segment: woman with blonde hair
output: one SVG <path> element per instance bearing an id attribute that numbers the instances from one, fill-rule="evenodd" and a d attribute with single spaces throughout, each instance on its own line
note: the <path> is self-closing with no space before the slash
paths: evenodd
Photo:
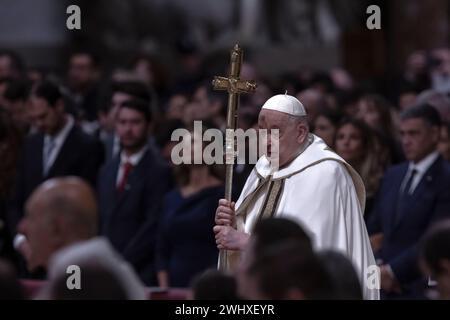
<path id="1" fill-rule="evenodd" d="M 367 222 L 367 217 L 371 210 L 374 197 L 379 187 L 381 179 L 387 166 L 391 163 L 389 151 L 387 147 L 383 145 L 374 132 L 365 123 L 360 120 L 351 118 L 347 118 L 342 121 L 337 128 L 335 142 L 335 149 L 338 154 L 351 165 L 360 175 L 365 185 L 367 198 L 366 202 L 365 217 Z"/>
<path id="2" fill-rule="evenodd" d="M 359 99 L 357 109 L 356 118 L 362 120 L 375 132 L 382 144 L 387 146 L 391 155 L 393 163 L 398 163 L 404 160 L 403 153 L 399 142 L 398 119 L 398 114 L 395 108 L 382 96 L 374 94 L 366 94 Z"/>

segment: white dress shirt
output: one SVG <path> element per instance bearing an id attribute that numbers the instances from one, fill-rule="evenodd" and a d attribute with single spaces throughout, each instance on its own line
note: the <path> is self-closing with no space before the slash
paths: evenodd
<path id="1" fill-rule="evenodd" d="M 66 117 L 66 123 L 62 129 L 54 136 L 46 135 L 44 136 L 43 157 L 43 170 L 45 176 L 48 172 L 53 165 L 67 137 L 70 132 L 74 126 L 74 120 L 72 116 L 68 115 Z"/>

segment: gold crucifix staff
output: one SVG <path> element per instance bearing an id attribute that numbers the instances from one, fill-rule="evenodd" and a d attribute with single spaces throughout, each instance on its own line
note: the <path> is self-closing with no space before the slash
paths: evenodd
<path id="1" fill-rule="evenodd" d="M 239 101 L 240 94 L 245 93 L 250 93 L 255 91 L 257 86 L 254 80 L 240 80 L 240 74 L 243 58 L 243 51 L 237 43 L 231 51 L 230 62 L 231 62 L 229 76 L 225 77 L 216 76 L 212 82 L 214 90 L 221 90 L 229 92 L 228 98 L 227 121 L 225 143 L 225 166 L 226 170 L 225 183 L 225 199 L 231 202 L 232 196 L 233 167 L 236 154 L 235 150 L 235 137 L 234 132 L 237 128 Z M 227 267 L 227 255 L 226 250 L 221 250 L 219 257 L 219 268 L 223 270 Z"/>

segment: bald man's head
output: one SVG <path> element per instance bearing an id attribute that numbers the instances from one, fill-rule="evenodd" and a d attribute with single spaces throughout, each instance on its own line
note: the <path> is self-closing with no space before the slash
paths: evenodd
<path id="1" fill-rule="evenodd" d="M 28 260 L 29 269 L 32 270 L 39 266 L 46 267 L 48 260 L 55 251 L 61 248 L 77 241 L 89 239 L 95 235 L 97 230 L 97 207 L 94 193 L 91 187 L 85 182 L 79 178 L 73 177 L 65 177 L 48 180 L 39 186 L 31 195 L 26 204 L 26 214 L 19 226 L 19 232 L 23 233 L 27 238 L 30 249 L 30 256 Z"/>
<path id="2" fill-rule="evenodd" d="M 80 233 L 80 237 L 90 237 L 94 235 L 96 231 L 97 211 L 96 199 L 92 188 L 85 182 L 79 178 L 75 177 L 65 177 L 52 179 L 45 182 L 36 189 L 29 199 L 27 206 L 31 206 L 36 202 L 40 203 L 46 207 L 47 214 L 52 218 L 61 215 L 73 223 L 73 227 Z"/>

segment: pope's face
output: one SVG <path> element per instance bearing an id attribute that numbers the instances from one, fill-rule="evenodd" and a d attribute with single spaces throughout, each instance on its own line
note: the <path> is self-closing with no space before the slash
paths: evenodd
<path id="1" fill-rule="evenodd" d="M 276 157 L 276 144 L 278 139 L 278 163 L 280 167 L 282 167 L 292 160 L 296 155 L 307 136 L 308 132 L 308 128 L 304 123 L 292 120 L 290 116 L 284 113 L 272 110 L 262 109 L 259 115 L 258 122 L 258 129 L 267 129 L 267 141 L 265 150 L 267 150 L 266 154 L 268 158 Z M 275 134 L 278 130 L 278 135 Z"/>

